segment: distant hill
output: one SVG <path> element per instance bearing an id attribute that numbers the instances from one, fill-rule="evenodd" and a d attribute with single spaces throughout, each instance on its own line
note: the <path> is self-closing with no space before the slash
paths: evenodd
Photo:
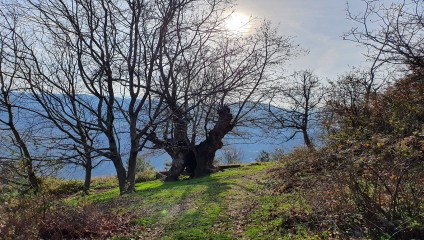
<path id="1" fill-rule="evenodd" d="M 261 151 L 273 152 L 276 148 L 282 149 L 286 152 L 289 152 L 296 147 L 303 146 L 303 141 L 301 135 L 287 142 L 280 138 L 275 134 L 265 134 L 260 128 L 242 127 L 237 127 L 236 132 L 243 132 L 243 137 L 237 137 L 233 134 L 225 137 L 223 142 L 228 146 L 242 152 L 242 162 L 247 163 L 255 161 Z M 59 136 L 61 133 L 57 130 L 50 131 L 45 131 L 34 113 L 20 110 L 17 116 L 17 127 L 24 130 L 27 127 L 37 125 L 39 134 L 46 136 Z M 146 150 L 141 153 L 157 170 L 161 170 L 165 168 L 165 163 L 172 160 L 164 151 L 158 151 Z M 70 165 L 59 171 L 59 177 L 82 179 L 84 175 L 81 167 Z M 105 160 L 93 170 L 93 176 L 115 175 L 115 170 L 113 164 L 109 161 Z M 37 111 L 43 112 L 42 107 L 36 102 L 29 100 L 28 96 L 23 95 L 19 95 L 19 98 L 15 96 L 17 104 L 22 104 L 27 108 Z M 121 141 L 121 153 L 125 159 L 129 150 L 129 141 Z M 119 133 L 120 140 L 128 139 L 128 132 L 123 131 Z M 35 146 L 30 144 L 35 152 L 46 151 L 39 146 Z M 117 126 L 124 125 L 124 120 L 118 116 L 117 119 Z M 93 98 L 92 103 L 97 100 L 89 95 L 82 95 L 89 101 Z M 255 117 L 255 114 L 263 114 L 259 112 L 253 112 L 251 116 Z M 99 138 L 99 142 L 106 142 L 106 139 Z M 217 157 L 221 157 L 221 151 L 218 150 Z M 4 114 L 0 113 L 0 118 L 5 118 Z M 287 134 L 293 133 L 288 131 Z M 312 137 L 316 134 L 312 133 Z"/>

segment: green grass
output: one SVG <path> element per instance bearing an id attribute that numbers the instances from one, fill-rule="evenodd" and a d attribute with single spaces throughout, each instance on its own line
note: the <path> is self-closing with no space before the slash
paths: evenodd
<path id="1" fill-rule="evenodd" d="M 147 237 L 157 239 L 298 239 L 310 237 L 306 229 L 300 224 L 296 233 L 286 233 L 282 230 L 291 212 L 296 211 L 309 211 L 307 205 L 301 196 L 291 195 L 271 196 L 266 194 L 264 181 L 260 180 L 266 178 L 267 169 L 275 163 L 269 163 L 230 169 L 205 177 L 189 180 L 184 180 L 177 182 L 165 183 L 160 180 L 136 184 L 136 193 L 128 195 L 120 196 L 117 188 L 86 196 L 76 196 L 66 200 L 68 204 L 75 205 L 94 204 L 105 205 L 112 213 L 124 215 L 130 213 L 132 219 L 130 224 L 137 226 L 139 230 L 124 237 Z M 113 239 L 126 239 L 117 237 Z"/>

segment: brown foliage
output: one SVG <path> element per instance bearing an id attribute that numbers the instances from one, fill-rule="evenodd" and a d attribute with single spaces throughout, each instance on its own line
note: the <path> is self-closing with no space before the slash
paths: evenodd
<path id="1" fill-rule="evenodd" d="M 424 214 L 422 206 L 424 206 L 424 175 L 423 140 L 418 134 L 403 138 L 391 140 L 375 137 L 367 142 L 353 144 L 337 150 L 329 146 L 314 152 L 300 148 L 282 159 L 283 165 L 271 171 L 272 177 L 278 180 L 278 184 L 274 185 L 274 192 L 280 194 L 301 194 L 312 208 L 312 212 L 292 213 L 290 219 L 296 223 L 307 225 L 310 230 L 316 232 L 331 232 L 334 236 L 349 238 L 379 238 L 383 236 L 398 239 L 424 238 Z M 289 224 L 284 228 L 290 228 Z"/>
<path id="2" fill-rule="evenodd" d="M 57 200 L 50 196 L 41 195 L 34 197 L 24 197 L 5 204 L 0 210 L 0 214 L 2 221 L 0 221 L 0 239 L 80 239 L 105 238 L 122 234 L 131 231 L 130 216 L 119 216 L 106 211 L 98 205 L 94 205 L 79 207 L 75 207 L 57 203 Z"/>
<path id="3" fill-rule="evenodd" d="M 326 230 L 343 234 L 347 238 L 368 238 L 419 239 L 424 238 L 424 103 L 424 84 L 422 74 L 414 73 L 388 88 L 385 92 L 373 95 L 369 99 L 363 90 L 354 91 L 359 101 L 342 105 L 330 105 L 328 109 L 336 121 L 332 122 L 325 148 L 313 152 L 305 150 L 297 150 L 283 159 L 284 166 L 274 171 L 275 177 L 281 180 L 281 185 L 275 190 L 280 193 L 302 193 L 314 211 L 305 217 L 315 224 L 309 228 L 322 232 Z M 332 103 L 340 101 L 345 104 L 343 98 L 334 98 Z M 346 86 L 344 82 L 340 82 L 338 87 Z"/>

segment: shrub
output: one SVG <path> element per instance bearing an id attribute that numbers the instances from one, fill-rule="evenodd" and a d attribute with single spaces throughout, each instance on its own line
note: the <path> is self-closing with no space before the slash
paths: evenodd
<path id="1" fill-rule="evenodd" d="M 152 170 L 144 170 L 146 171 L 138 172 L 136 174 L 135 181 L 136 183 L 145 182 L 149 181 L 156 180 L 156 171 Z"/>
<path id="2" fill-rule="evenodd" d="M 103 177 L 98 177 L 92 178 L 91 189 L 109 189 L 114 188 L 118 186 L 118 181 L 116 177 L 114 176 L 101 176 Z"/>
<path id="3" fill-rule="evenodd" d="M 281 148 L 276 148 L 271 154 L 271 160 L 273 161 L 277 161 L 283 158 L 285 154 L 284 155 L 284 150 Z"/>
<path id="4" fill-rule="evenodd" d="M 128 216 L 119 216 L 106 212 L 101 206 L 93 205 L 82 207 L 73 207 L 57 203 L 52 195 L 43 194 L 43 195 L 21 197 L 7 203 L 7 207 L 0 207 L 0 238 L 3 239 L 99 239 L 105 239 L 121 232 L 132 231 L 129 223 L 130 219 Z"/>
<path id="5" fill-rule="evenodd" d="M 262 150 L 259 155 L 255 160 L 257 162 L 269 162 L 271 161 L 271 157 L 269 153 L 263 150 Z"/>
<path id="6" fill-rule="evenodd" d="M 224 164 L 237 164 L 241 163 L 241 162 L 243 155 L 241 151 L 232 147 L 227 147 L 222 150 L 222 160 Z"/>
<path id="7" fill-rule="evenodd" d="M 346 216 L 341 225 L 347 232 L 360 232 L 362 236 L 366 236 L 371 238 L 418 239 L 424 238 L 424 188 L 423 184 L 424 176 L 424 141 L 423 137 L 424 111 L 424 83 L 421 75 L 410 75 L 399 81 L 382 93 L 368 95 L 362 90 L 358 91 L 358 101 L 341 107 L 339 103 L 343 103 L 343 99 L 331 99 L 329 111 L 330 115 L 337 116 L 331 122 L 327 145 L 340 162 L 336 163 L 340 169 L 337 175 L 338 180 L 345 190 L 343 197 L 340 201 L 351 204 L 351 214 Z M 341 88 L 347 85 L 340 84 Z"/>
<path id="8" fill-rule="evenodd" d="M 38 231 L 38 225 L 41 221 L 41 218 L 51 204 L 52 200 L 51 196 L 44 195 L 40 196 L 22 196 L 14 198 L 0 205 L 0 239 L 37 239 Z"/>
<path id="9" fill-rule="evenodd" d="M 42 186 L 43 190 L 45 193 L 57 196 L 68 195 L 77 193 L 83 190 L 83 181 L 77 180 L 65 180 L 56 178 L 48 177 L 49 178 L 44 178 L 42 182 Z"/>
<path id="10" fill-rule="evenodd" d="M 105 239 L 115 235 L 120 232 L 131 231 L 129 217 L 119 217 L 113 214 L 106 213 L 98 206 L 89 206 L 76 208 L 62 205 L 55 208 L 53 211 L 49 211 L 45 216 L 39 227 L 39 231 L 38 236 L 43 239 L 94 239 L 92 238 L 101 239 Z"/>
<path id="11" fill-rule="evenodd" d="M 419 239 L 424 238 L 424 187 L 422 183 L 424 176 L 424 160 L 420 142 L 415 135 L 388 143 L 381 143 L 381 141 L 370 142 L 368 149 L 359 156 L 353 157 L 349 172 L 347 181 L 350 192 L 348 198 L 353 201 L 361 218 L 356 220 L 357 224 L 351 227 L 359 228 L 359 225 L 365 226 L 367 231 L 375 238 L 382 236 L 388 236 L 392 238 L 405 239 Z"/>
<path id="12" fill-rule="evenodd" d="M 222 162 L 222 157 L 215 157 L 213 162 L 213 166 L 217 166 L 221 164 L 223 161 Z"/>
<path id="13" fill-rule="evenodd" d="M 279 148 L 277 148 L 272 152 L 270 153 L 263 150 L 261 151 L 259 155 L 255 160 L 257 162 L 265 162 L 276 161 L 280 160 L 284 157 L 284 153 L 283 149 Z"/>
<path id="14" fill-rule="evenodd" d="M 154 170 L 154 167 L 152 166 L 150 161 L 146 159 L 142 156 L 138 156 L 136 162 L 136 173 L 147 171 Z"/>

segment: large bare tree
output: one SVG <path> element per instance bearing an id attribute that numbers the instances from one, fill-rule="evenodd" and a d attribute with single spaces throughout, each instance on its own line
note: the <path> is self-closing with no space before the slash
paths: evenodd
<path id="1" fill-rule="evenodd" d="M 173 161 L 167 181 L 175 181 L 185 168 L 194 178 L 208 174 L 214 171 L 213 161 L 216 153 L 223 145 L 223 138 L 241 124 L 263 98 L 264 89 L 270 86 L 275 77 L 274 70 L 295 51 L 295 47 L 288 38 L 281 37 L 273 30 L 269 23 L 265 23 L 253 33 L 244 35 L 239 33 L 228 32 L 222 29 L 222 24 L 225 19 L 225 15 L 210 15 L 212 20 L 200 22 L 198 29 L 187 29 L 182 32 L 177 30 L 182 28 L 186 14 L 180 13 L 181 17 L 172 25 L 176 30 L 173 45 L 166 45 L 160 57 L 160 68 L 162 84 L 158 92 L 167 104 L 169 119 L 159 130 L 163 130 L 160 137 L 158 132 L 152 132 L 148 138 L 159 147 L 165 149 Z"/>
<path id="2" fill-rule="evenodd" d="M 177 0 L 169 1 L 135 0 L 128 1 L 108 0 L 81 1 L 77 0 L 24 0 L 18 5 L 24 16 L 22 27 L 33 33 L 25 43 L 26 56 L 23 60 L 22 78 L 29 88 L 35 101 L 42 106 L 44 112 L 37 114 L 48 120 L 63 136 L 62 148 L 71 150 L 82 156 L 82 162 L 86 167 L 86 178 L 88 182 L 93 157 L 101 156 L 112 161 L 116 170 L 121 193 L 134 191 L 136 160 L 138 153 L 150 142 L 167 151 L 173 159 L 170 180 L 175 180 L 185 167 L 196 177 L 210 173 L 213 169 L 212 162 L 217 150 L 222 147 L 222 139 L 242 122 L 262 99 L 265 89 L 273 80 L 274 69 L 292 55 L 295 48 L 290 39 L 279 36 L 266 22 L 256 30 L 246 35 L 229 31 L 223 27 L 231 4 L 225 0 Z M 127 153 L 121 147 L 122 140 L 131 143 Z M 96 144 L 94 137 L 103 140 L 104 144 Z"/>
<path id="3" fill-rule="evenodd" d="M 107 140 L 108 144 L 107 148 L 97 152 L 108 158 L 115 164 L 121 193 L 134 191 L 136 160 L 138 154 L 146 143 L 144 137 L 149 129 L 156 126 L 156 119 L 160 116 L 167 116 L 162 113 L 163 94 L 158 94 L 160 87 L 166 84 L 161 71 L 169 66 L 163 61 L 168 55 L 164 52 L 165 46 L 178 44 L 178 40 L 169 36 L 186 38 L 191 36 L 181 36 L 185 29 L 197 29 L 196 21 L 187 21 L 177 29 L 171 26 L 181 16 L 175 13 L 190 12 L 197 22 L 204 20 L 205 9 L 213 9 L 207 14 L 214 14 L 219 1 L 182 0 L 178 1 L 93 1 L 89 2 L 74 1 L 50 0 L 48 1 L 28 1 L 31 12 L 27 20 L 36 24 L 34 28 L 40 34 L 36 36 L 39 48 L 43 49 L 42 54 L 34 54 L 38 62 L 35 66 L 39 80 L 34 87 L 39 89 L 41 82 L 50 84 L 46 87 L 56 89 L 58 84 L 45 69 L 52 60 L 55 64 L 61 59 L 52 59 L 51 55 L 56 56 L 58 51 L 66 51 L 68 55 L 73 58 L 78 73 L 67 79 L 74 81 L 88 94 L 96 99 L 93 104 L 79 102 L 80 106 L 95 117 L 95 125 L 88 123 L 84 126 L 101 133 Z M 128 155 L 128 165 L 125 169 L 122 150 L 119 143 L 128 139 L 121 139 L 120 131 L 126 132 L 129 136 L 130 148 Z M 121 121 L 117 122 L 117 118 L 121 118 L 127 123 L 120 129 Z M 49 97 L 56 91 L 51 90 Z M 46 107 L 47 112 L 52 107 Z M 47 92 L 42 89 L 37 91 Z"/>

